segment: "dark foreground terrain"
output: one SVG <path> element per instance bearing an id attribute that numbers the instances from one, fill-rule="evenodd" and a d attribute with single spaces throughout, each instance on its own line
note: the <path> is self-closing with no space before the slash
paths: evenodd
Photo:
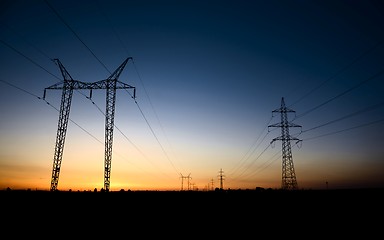
<path id="1" fill-rule="evenodd" d="M 25 231 L 40 231 L 57 235 L 70 234 L 73 230 L 99 237 L 114 233 L 141 234 L 139 239 L 152 238 L 154 234 L 162 238 L 169 236 L 186 236 L 179 233 L 181 231 L 189 236 L 204 236 L 204 232 L 229 239 L 229 234 L 235 234 L 232 238 L 239 239 L 245 238 L 240 236 L 244 234 L 252 238 L 265 231 L 273 237 L 289 234 L 292 238 L 300 235 L 307 238 L 333 237 L 363 237 L 369 239 L 380 232 L 383 225 L 384 203 L 384 189 L 353 189 L 349 190 L 299 190 L 295 191 L 267 190 L 260 191 L 254 190 L 204 191 L 128 191 L 116 192 L 14 191 L 0 191 L 2 214 L 3 229 L 20 229 L 21 233 Z"/>
<path id="2" fill-rule="evenodd" d="M 227 190 L 205 191 L 113 191 L 109 192 L 73 191 L 59 191 L 53 192 L 47 191 L 15 190 L 8 190 L 0 191 L 0 196 L 3 203 L 7 206 L 26 210 L 39 207 L 43 209 L 52 207 L 63 208 L 71 208 L 86 211 L 98 211 L 104 209 L 108 209 L 108 211 L 147 209 L 159 210 L 166 207 L 170 210 L 175 209 L 183 209 L 187 211 L 190 209 L 220 209 L 220 211 L 233 210 L 262 211 L 268 208 L 272 211 L 274 209 L 280 209 L 284 211 L 289 211 L 293 209 L 308 210 L 316 208 L 319 209 L 325 209 L 337 207 L 341 209 L 350 207 L 356 210 L 362 207 L 379 207 L 384 204 L 384 189 L 352 189 L 330 190 L 294 190 L 288 191 L 268 189 L 264 190 Z"/>

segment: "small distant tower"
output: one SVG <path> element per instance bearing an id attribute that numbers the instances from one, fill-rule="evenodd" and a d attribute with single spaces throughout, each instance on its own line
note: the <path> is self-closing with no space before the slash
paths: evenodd
<path id="1" fill-rule="evenodd" d="M 187 178 L 187 187 L 189 191 L 190 188 L 190 184 L 189 179 L 191 179 L 190 174 L 189 172 L 188 176 L 184 176 L 180 173 L 182 181 L 181 184 L 181 191 L 185 190 L 184 189 L 183 185 L 184 181 L 184 178 Z"/>
<path id="2" fill-rule="evenodd" d="M 277 140 L 282 140 L 282 184 L 281 186 L 283 190 L 294 190 L 298 189 L 298 186 L 295 173 L 292 155 L 291 149 L 291 145 L 290 141 L 295 139 L 298 143 L 300 140 L 294 137 L 290 136 L 289 131 L 289 127 L 302 127 L 292 123 L 288 121 L 287 112 L 296 112 L 290 109 L 285 106 L 284 98 L 281 99 L 281 107 L 271 112 L 273 113 L 277 112 L 281 113 L 281 121 L 282 122 L 267 126 L 269 127 L 281 127 L 281 136 L 273 139 L 271 143 Z"/>
<path id="3" fill-rule="evenodd" d="M 220 169 L 218 177 L 219 177 L 220 186 L 220 190 L 223 190 L 223 183 L 224 177 L 222 169 Z"/>

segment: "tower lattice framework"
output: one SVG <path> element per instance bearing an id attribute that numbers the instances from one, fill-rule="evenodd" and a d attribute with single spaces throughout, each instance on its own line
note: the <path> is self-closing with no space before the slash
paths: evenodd
<path id="1" fill-rule="evenodd" d="M 73 93 L 73 90 L 78 89 L 86 89 L 90 90 L 90 99 L 92 96 L 92 89 L 106 89 L 106 101 L 105 124 L 105 145 L 104 168 L 104 190 L 109 192 L 110 186 L 110 178 L 111 170 L 112 152 L 113 138 L 114 120 L 116 96 L 116 89 L 134 89 L 133 98 L 135 98 L 135 87 L 118 81 L 120 75 L 127 63 L 131 58 L 129 56 L 107 79 L 91 83 L 88 83 L 74 80 L 62 64 L 58 59 L 54 59 L 55 63 L 59 66 L 64 80 L 58 83 L 44 89 L 44 94 L 43 98 L 45 99 L 47 89 L 62 89 L 62 94 L 59 114 L 58 127 L 56 139 L 55 150 L 53 161 L 53 165 L 50 191 L 57 191 L 59 178 L 63 155 L 64 146 L 68 124 L 69 116 Z"/>
<path id="2" fill-rule="evenodd" d="M 301 126 L 288 121 L 288 113 L 291 112 L 295 112 L 295 111 L 286 107 L 285 102 L 283 97 L 281 100 L 281 107 L 277 109 L 272 111 L 272 113 L 281 113 L 281 121 L 282 122 L 267 126 L 269 127 L 281 127 L 281 136 L 275 138 L 270 142 L 273 143 L 274 141 L 281 140 L 282 142 L 282 179 L 281 188 L 285 190 L 294 190 L 298 189 L 298 185 L 295 172 L 292 154 L 291 145 L 291 141 L 294 140 L 298 142 L 302 141 L 297 138 L 291 136 L 289 132 L 289 128 L 294 127 L 301 127 Z"/>

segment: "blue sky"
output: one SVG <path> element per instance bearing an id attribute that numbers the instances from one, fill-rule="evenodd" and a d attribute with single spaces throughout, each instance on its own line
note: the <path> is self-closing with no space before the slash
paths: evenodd
<path id="1" fill-rule="evenodd" d="M 2 1 L 0 13 L 0 67 L 0 109 L 2 116 L 0 123 L 0 155 L 1 187 L 26 188 L 49 188 L 57 125 L 61 90 L 48 90 L 46 99 L 51 105 L 40 99 L 45 88 L 62 80 L 61 72 L 51 59 L 58 58 L 75 80 L 90 82 L 106 79 L 127 57 L 132 57 L 118 80 L 136 87 L 136 103 L 125 90 L 117 90 L 111 184 L 111 189 L 180 189 L 182 176 L 191 175 L 194 188 L 203 189 L 219 186 L 218 175 L 221 168 L 225 176 L 224 188 L 253 188 L 257 186 L 279 188 L 281 183 L 281 142 L 269 143 L 281 134 L 280 130 L 265 127 L 280 121 L 280 116 L 271 112 L 280 107 L 283 96 L 287 106 L 296 111 L 288 117 L 303 128 L 291 129 L 291 135 L 303 140 L 299 145 L 292 144 L 292 152 L 298 184 L 300 188 L 324 188 L 327 181 L 334 188 L 382 187 L 384 183 L 383 118 L 384 23 L 383 4 L 378 1 L 97 1 L 20 1 Z M 102 188 L 103 182 L 105 91 L 94 90 L 92 101 L 84 97 L 88 91 L 74 91 L 59 183 L 59 188 L 84 189 Z"/>

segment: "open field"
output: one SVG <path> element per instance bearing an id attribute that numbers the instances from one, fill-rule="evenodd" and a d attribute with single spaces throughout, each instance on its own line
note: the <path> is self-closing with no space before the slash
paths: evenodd
<path id="1" fill-rule="evenodd" d="M 354 208 L 366 204 L 372 207 L 382 205 L 384 198 L 384 189 L 351 189 L 329 190 L 302 190 L 288 191 L 268 189 L 264 190 L 227 190 L 205 191 L 115 191 L 108 192 L 74 191 L 58 191 L 54 192 L 46 191 L 16 190 L 0 191 L 2 202 L 10 206 L 20 202 L 24 203 L 18 207 L 39 206 L 46 206 L 52 204 L 62 204 L 62 206 L 84 207 L 84 211 L 93 206 L 109 205 L 108 208 L 112 209 L 126 206 L 129 207 L 133 204 L 140 207 L 155 208 L 156 205 L 171 206 L 179 205 L 186 209 L 190 206 L 198 206 L 202 208 L 213 208 L 216 206 L 225 207 L 229 209 L 257 208 L 261 205 L 289 209 L 290 207 L 301 208 L 305 206 L 311 207 L 311 204 L 316 204 L 318 208 L 350 206 L 354 204 Z"/>
<path id="2" fill-rule="evenodd" d="M 74 230 L 85 237 L 96 236 L 120 236 L 121 232 L 139 233 L 148 238 L 156 234 L 160 237 L 178 237 L 180 229 L 190 237 L 201 237 L 203 233 L 207 236 L 228 238 L 230 233 L 236 239 L 248 238 L 250 235 L 266 231 L 276 237 L 287 231 L 291 231 L 295 237 L 306 237 L 308 232 L 313 235 L 326 237 L 332 235 L 333 237 L 362 236 L 368 239 L 378 235 L 381 229 L 383 212 L 384 189 L 356 189 L 352 190 L 304 190 L 292 191 L 270 190 L 261 191 L 251 190 L 214 191 L 207 192 L 199 191 L 135 191 L 113 192 L 93 192 L 1 191 L 0 195 L 2 207 L 3 230 L 18 227 L 30 236 L 34 235 L 49 234 L 71 235 Z"/>

